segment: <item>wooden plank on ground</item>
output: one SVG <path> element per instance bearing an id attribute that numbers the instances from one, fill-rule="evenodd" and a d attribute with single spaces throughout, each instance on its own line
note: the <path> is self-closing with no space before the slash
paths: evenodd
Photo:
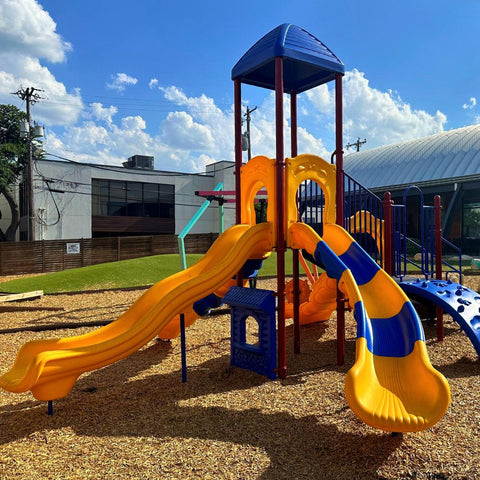
<path id="1" fill-rule="evenodd" d="M 18 301 L 30 299 L 39 298 L 43 296 L 43 290 L 39 290 L 35 291 L 27 292 L 15 294 L 6 294 L 0 295 L 0 302 Z"/>

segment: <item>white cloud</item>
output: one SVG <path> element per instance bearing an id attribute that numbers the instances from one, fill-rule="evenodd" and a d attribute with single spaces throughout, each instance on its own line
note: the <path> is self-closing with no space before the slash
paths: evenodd
<path id="1" fill-rule="evenodd" d="M 191 114 L 200 120 L 206 122 L 212 122 L 220 120 L 221 121 L 225 119 L 225 114 L 215 103 L 214 99 L 203 94 L 198 97 L 189 97 L 179 88 L 175 86 L 171 86 L 167 87 L 159 87 L 159 90 L 164 93 L 164 98 L 176 105 L 186 107 Z"/>
<path id="2" fill-rule="evenodd" d="M 106 122 L 109 125 L 111 125 L 113 121 L 113 116 L 119 111 L 115 106 L 105 107 L 100 103 L 96 102 L 89 105 L 90 109 L 90 116 L 95 119 Z M 87 112 L 87 118 L 89 115 Z"/>
<path id="3" fill-rule="evenodd" d="M 466 110 L 467 109 L 472 109 L 476 106 L 477 102 L 476 98 L 474 97 L 470 97 L 468 105 L 467 103 L 463 104 L 462 108 Z"/>
<path id="4" fill-rule="evenodd" d="M 415 110 L 397 94 L 390 90 L 383 92 L 370 86 L 369 81 L 362 72 L 355 69 L 346 73 L 343 86 L 344 116 L 344 139 L 367 138 L 369 148 L 413 139 L 443 131 L 447 118 L 442 112 L 438 111 L 432 115 L 423 110 Z M 333 130 L 334 114 L 334 99 L 331 91 L 315 89 L 307 97 L 311 104 L 306 110 L 312 110 L 328 123 L 331 131 Z"/>
<path id="5" fill-rule="evenodd" d="M 10 94 L 21 86 L 41 88 L 43 100 L 35 104 L 32 110 L 33 118 L 49 126 L 60 125 L 66 128 L 60 133 L 49 132 L 46 144 L 47 151 L 78 160 L 119 165 L 133 153 L 155 155 L 157 168 L 184 171 L 203 171 L 205 165 L 220 160 L 233 160 L 234 152 L 233 107 L 220 108 L 214 99 L 205 95 L 190 97 L 177 86 L 160 87 L 158 78 L 151 78 L 148 84 L 150 89 L 157 89 L 169 104 L 171 111 L 155 129 L 139 115 L 119 117 L 116 105 L 105 106 L 97 102 L 84 106 L 79 89 L 67 90 L 66 86 L 56 78 L 43 62 L 64 62 L 73 47 L 58 34 L 56 23 L 36 0 L 0 0 L 0 103 L 12 103 L 16 99 Z M 439 110 L 433 114 L 413 108 L 392 91 L 381 91 L 371 86 L 363 73 L 354 70 L 346 73 L 344 80 L 344 133 L 346 141 L 354 140 L 358 137 L 367 138 L 369 147 L 416 138 L 443 130 L 447 118 Z M 312 152 L 327 158 L 333 147 L 334 97 L 332 88 L 324 84 L 299 97 L 300 114 L 298 135 L 299 152 Z M 275 156 L 274 94 L 270 92 L 258 106 L 258 110 L 252 114 L 251 133 L 253 155 Z M 116 73 L 106 87 L 120 92 L 139 83 L 138 79 L 123 73 Z M 288 122 L 289 100 L 285 95 L 285 152 L 289 154 L 289 131 Z M 476 105 L 476 98 L 472 96 L 463 109 L 473 109 Z M 480 123 L 480 115 L 474 120 Z"/>
<path id="6" fill-rule="evenodd" d="M 50 16 L 36 0 L 1 0 L 0 5 L 0 43 L 2 47 L 2 51 L 46 59 L 53 62 L 64 62 L 66 52 L 71 50 L 71 44 L 63 40 L 56 30 L 56 24 Z"/>
<path id="7" fill-rule="evenodd" d="M 329 89 L 327 84 L 322 85 L 317 87 L 306 92 L 305 94 L 308 99 L 311 103 L 317 110 L 319 112 L 326 114 L 334 114 L 334 95 L 333 91 Z"/>
<path id="8" fill-rule="evenodd" d="M 213 99 L 203 94 L 197 97 L 189 97 L 178 86 L 158 87 L 165 99 L 171 103 L 172 110 L 160 124 L 158 132 L 153 135 L 142 117 L 138 116 L 123 117 L 115 121 L 117 110 L 115 106 L 105 107 L 99 103 L 90 105 L 90 115 L 84 123 L 68 129 L 62 137 L 54 139 L 57 148 L 59 144 L 91 161 L 119 165 L 126 157 L 138 153 L 152 155 L 156 157 L 156 168 L 181 171 L 203 171 L 206 164 L 221 160 L 234 160 L 233 107 L 221 110 Z M 415 110 L 392 91 L 383 92 L 370 86 L 363 73 L 355 70 L 346 74 L 344 81 L 344 127 L 345 143 L 358 137 L 367 138 L 369 148 L 379 145 L 411 139 L 441 131 L 446 120 L 444 113 L 437 112 L 433 115 L 421 110 Z M 304 96 L 300 107 L 309 113 L 299 120 L 298 136 L 299 152 L 308 152 L 317 154 L 328 160 L 333 147 L 334 100 L 332 91 L 323 86 Z M 274 92 L 270 92 L 252 115 L 251 129 L 252 155 L 275 156 Z M 286 157 L 289 155 L 289 100 L 286 95 L 284 104 L 285 110 L 285 121 L 284 128 Z M 315 119 L 321 119 L 321 128 L 311 123 Z"/>
<path id="9" fill-rule="evenodd" d="M 192 116 L 185 112 L 171 112 L 163 122 L 161 126 L 162 132 L 160 138 L 166 143 L 174 148 L 185 150 L 204 151 L 211 152 L 214 148 L 214 140 L 212 134 L 211 127 L 194 122 Z"/>
<path id="10" fill-rule="evenodd" d="M 81 161 L 119 165 L 128 157 L 135 154 L 146 154 L 155 156 L 157 169 L 194 172 L 204 171 L 205 165 L 220 160 L 233 160 L 233 115 L 231 110 L 224 112 L 216 106 L 214 100 L 203 95 L 199 97 L 188 97 L 176 87 L 170 87 L 169 96 L 173 101 L 172 108 L 183 106 L 180 111 L 170 112 L 161 123 L 157 134 L 148 133 L 145 119 L 140 116 L 129 116 L 116 119 L 117 110 L 115 106 L 105 107 L 99 103 L 91 104 L 82 123 L 69 127 L 60 135 L 50 135 L 47 141 L 46 148 L 48 152 Z"/>
<path id="11" fill-rule="evenodd" d="M 63 40 L 56 31 L 56 24 L 45 10 L 35 0 L 0 0 L 0 43 L 2 47 L 0 55 L 0 103 L 13 103 L 21 107 L 22 103 L 10 94 L 22 87 L 33 87 L 43 90 L 41 94 L 42 100 L 32 108 L 32 114 L 35 120 L 51 125 L 66 124 L 74 124 L 78 119 L 83 106 L 79 89 L 68 92 L 64 84 L 56 80 L 48 68 L 41 64 L 41 58 L 53 62 L 61 62 L 65 60 L 67 51 L 71 50 L 71 45 Z"/>
<path id="12" fill-rule="evenodd" d="M 130 76 L 124 73 L 118 73 L 111 76 L 111 83 L 107 83 L 106 86 L 107 88 L 121 92 L 125 90 L 127 86 L 136 85 L 138 81 L 138 79 Z"/>

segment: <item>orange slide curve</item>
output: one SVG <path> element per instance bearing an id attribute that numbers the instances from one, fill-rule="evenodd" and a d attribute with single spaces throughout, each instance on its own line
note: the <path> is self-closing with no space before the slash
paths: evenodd
<path id="1" fill-rule="evenodd" d="M 201 260 L 191 267 L 160 281 L 143 294 L 131 307 L 115 321 L 108 325 L 92 332 L 78 336 L 56 339 L 38 340 L 29 342 L 20 349 L 13 367 L 0 378 L 0 387 L 13 392 L 23 392 L 29 390 L 38 400 L 54 400 L 65 396 L 69 393 L 80 374 L 103 367 L 128 356 L 139 349 L 152 339 L 180 312 L 187 310 L 196 301 L 222 286 L 235 274 L 249 258 L 259 258 L 272 249 L 273 237 L 272 223 L 263 223 L 256 225 L 236 225 L 228 229 L 220 236 Z"/>
<path id="2" fill-rule="evenodd" d="M 337 308 L 337 283 L 335 279 L 331 278 L 324 272 L 313 283 L 311 291 L 305 281 L 300 280 L 300 290 L 299 321 L 300 325 L 305 325 L 317 322 L 326 321 L 330 319 L 331 315 Z M 287 300 L 285 304 L 285 313 L 287 318 L 293 318 L 293 281 L 289 281 L 286 288 Z M 305 284 L 304 291 L 301 288 Z"/>

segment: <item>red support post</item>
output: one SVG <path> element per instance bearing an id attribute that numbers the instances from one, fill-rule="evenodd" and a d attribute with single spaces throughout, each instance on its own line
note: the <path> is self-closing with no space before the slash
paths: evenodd
<path id="1" fill-rule="evenodd" d="M 300 353 L 300 322 L 299 318 L 300 312 L 300 303 L 299 299 L 300 295 L 299 276 L 299 252 L 297 249 L 293 249 L 292 253 L 293 271 L 293 287 L 294 291 L 293 312 L 294 336 L 294 353 Z M 290 98 L 290 123 L 291 145 L 291 157 L 293 158 L 298 155 L 297 119 L 297 93 L 291 93 Z"/>
<path id="2" fill-rule="evenodd" d="M 390 276 L 393 275 L 393 206 L 394 202 L 392 201 L 390 192 L 385 192 L 384 196 L 383 205 L 384 214 L 383 237 L 384 248 L 383 255 L 383 268 Z"/>
<path id="3" fill-rule="evenodd" d="M 335 116 L 336 154 L 336 223 L 342 227 L 344 226 L 344 182 L 343 159 L 343 105 L 342 78 L 342 74 L 336 74 L 335 79 Z M 343 293 L 337 289 L 337 365 L 344 365 L 345 347 L 345 299 Z"/>
<path id="4" fill-rule="evenodd" d="M 290 131 L 291 135 L 291 158 L 298 156 L 298 139 L 297 134 L 298 130 L 297 123 L 297 93 L 290 93 L 290 119 L 291 127 Z"/>
<path id="5" fill-rule="evenodd" d="M 344 181 L 343 158 L 343 124 L 342 75 L 340 74 L 336 74 L 335 79 L 335 122 L 336 148 L 335 152 L 336 162 L 336 223 L 343 227 L 344 225 Z"/>
<path id="6" fill-rule="evenodd" d="M 236 224 L 241 224 L 241 170 L 243 161 L 242 142 L 242 134 L 241 130 L 242 122 L 241 99 L 241 81 L 238 79 L 234 79 L 234 121 L 235 157 L 235 176 L 236 208 Z M 243 286 L 243 277 L 241 269 L 237 274 L 237 286 Z"/>
<path id="7" fill-rule="evenodd" d="M 279 378 L 283 379 L 286 378 L 286 334 L 285 309 L 285 228 L 285 169 L 284 146 L 284 122 L 283 99 L 284 88 L 283 77 L 283 57 L 275 57 L 275 98 L 276 120 L 276 191 L 277 213 L 276 245 L 277 257 L 277 285 L 278 307 L 278 358 L 277 365 Z"/>
<path id="8" fill-rule="evenodd" d="M 437 194 L 434 198 L 434 237 L 435 259 L 435 275 L 436 279 L 441 280 L 442 278 L 442 240 L 441 207 L 441 197 Z M 437 337 L 438 341 L 444 341 L 443 309 L 439 306 L 436 307 L 437 325 Z"/>
<path id="9" fill-rule="evenodd" d="M 240 173 L 242 165 L 242 134 L 241 130 L 242 122 L 241 99 L 241 81 L 237 78 L 234 82 L 234 128 L 235 150 L 235 181 L 236 203 L 236 224 L 241 223 L 241 178 Z"/>

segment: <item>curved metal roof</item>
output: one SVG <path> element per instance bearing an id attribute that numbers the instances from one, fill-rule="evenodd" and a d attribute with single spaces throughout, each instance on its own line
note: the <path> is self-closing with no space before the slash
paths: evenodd
<path id="1" fill-rule="evenodd" d="M 295 25 L 286 23 L 277 27 L 260 39 L 245 53 L 232 69 L 232 80 L 239 79 L 244 83 L 270 89 L 275 89 L 275 57 L 284 57 L 284 92 L 289 93 L 299 93 L 334 79 L 336 73 L 344 74 L 344 65 L 330 49 L 307 31 Z"/>
<path id="2" fill-rule="evenodd" d="M 480 124 L 439 133 L 426 137 L 397 144 L 379 147 L 349 154 L 344 157 L 344 171 L 367 188 L 386 187 L 445 180 L 475 175 L 480 177 Z"/>

